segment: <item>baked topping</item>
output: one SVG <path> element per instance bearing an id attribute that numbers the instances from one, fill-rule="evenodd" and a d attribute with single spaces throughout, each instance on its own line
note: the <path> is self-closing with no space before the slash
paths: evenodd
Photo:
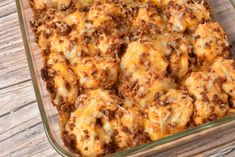
<path id="1" fill-rule="evenodd" d="M 145 130 L 150 136 L 152 140 L 154 140 L 173 134 L 180 132 L 186 129 L 187 128 L 187 124 L 191 121 L 191 117 L 193 114 L 194 106 L 192 100 L 186 92 L 181 90 L 170 89 L 167 93 L 158 98 L 155 103 L 152 104 L 147 106 L 145 110 L 146 116 L 147 116 L 145 124 Z"/>
<path id="2" fill-rule="evenodd" d="M 167 7 L 170 8 L 166 10 L 166 14 L 169 16 L 169 20 L 168 23 L 171 31 L 182 32 L 186 31 L 184 30 L 194 31 L 196 28 L 198 24 L 203 23 L 210 20 L 209 12 L 203 4 L 197 3 L 184 3 L 182 4 L 172 1 L 170 2 L 169 2 Z"/>
<path id="3" fill-rule="evenodd" d="M 62 136 L 65 144 L 70 150 L 82 156 L 101 156 L 123 150 L 177 133 L 198 125 L 235 113 L 235 63 L 232 59 L 227 36 L 222 27 L 211 19 L 207 1 L 202 0 L 96 0 L 29 0 L 34 13 L 34 18 L 31 22 L 32 29 L 35 34 L 35 40 L 41 49 L 44 66 L 40 72 L 50 94 L 53 103 L 56 107 L 60 115 Z"/>
<path id="4" fill-rule="evenodd" d="M 86 93 L 79 96 L 77 100 L 75 105 L 77 106 L 76 110 L 72 114 L 66 126 L 65 130 L 67 135 L 75 137 L 77 143 L 67 143 L 69 148 L 76 148 L 82 155 L 87 156 L 96 156 L 103 155 L 107 153 L 111 153 L 115 150 L 120 150 L 137 145 L 143 143 L 147 142 L 149 140 L 148 136 L 143 134 L 144 128 L 144 119 L 143 114 L 138 105 L 130 100 L 122 100 L 115 95 L 107 91 L 101 89 L 97 89 Z M 142 137 L 141 140 L 139 139 L 141 134 Z"/>
<path id="5" fill-rule="evenodd" d="M 207 22 L 209 23 L 200 24 L 196 30 L 194 34 L 195 40 L 194 48 L 194 52 L 196 55 L 200 60 L 204 60 L 209 62 L 216 58 L 216 57 L 221 56 L 225 57 L 225 58 L 229 56 L 229 45 L 227 37 L 224 31 L 220 25 L 216 22 Z"/>
<path id="6" fill-rule="evenodd" d="M 109 89 L 116 84 L 118 77 L 119 70 L 119 66 L 118 62 L 111 58 L 107 57 L 108 58 L 98 57 L 86 57 L 82 58 L 75 58 L 71 59 L 71 65 L 73 69 L 73 70 L 77 75 L 79 78 L 80 85 L 85 89 L 96 89 L 100 87 L 104 88 L 105 89 Z"/>

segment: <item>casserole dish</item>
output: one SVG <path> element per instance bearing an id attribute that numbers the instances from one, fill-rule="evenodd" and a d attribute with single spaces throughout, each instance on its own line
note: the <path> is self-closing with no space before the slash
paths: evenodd
<path id="1" fill-rule="evenodd" d="M 20 1 L 16 1 L 18 9 L 21 26 L 27 55 L 29 65 L 37 98 L 38 103 L 46 133 L 50 142 L 53 146 L 61 155 L 66 156 L 72 156 L 76 155 L 72 153 L 65 148 L 61 139 L 59 121 L 58 115 L 56 109 L 51 105 L 51 101 L 49 96 L 45 88 L 44 83 L 41 78 L 41 74 L 40 71 L 43 66 L 40 51 L 35 42 L 34 41 L 34 36 L 30 28 L 30 21 L 32 18 L 32 14 L 31 9 L 29 6 L 28 1 L 18 0 Z M 235 118 L 234 116 L 230 116 L 225 118 L 212 122 L 207 123 L 198 127 L 158 140 L 157 141 L 142 145 L 128 150 L 115 153 L 114 156 L 122 156 L 134 154 L 139 153 L 143 153 L 153 147 L 170 141 L 176 140 L 185 136 L 193 134 L 197 132 L 205 130 L 233 120 Z M 234 43 L 234 20 L 232 16 L 233 14 L 232 2 L 223 0 L 224 1 L 211 1 L 210 5 L 212 9 L 212 13 L 217 21 L 220 21 L 230 38 L 231 45 Z M 220 7 L 222 5 L 230 5 L 230 8 L 225 11 L 221 12 Z"/>

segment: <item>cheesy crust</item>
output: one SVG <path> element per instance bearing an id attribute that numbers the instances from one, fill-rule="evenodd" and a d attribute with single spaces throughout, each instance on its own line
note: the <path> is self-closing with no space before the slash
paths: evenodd
<path id="1" fill-rule="evenodd" d="M 172 2 L 167 4 L 169 5 L 166 7 L 170 8 L 166 10 L 167 14 L 169 17 L 168 23 L 170 28 L 170 31 L 183 32 L 186 30 L 193 31 L 197 28 L 198 24 L 202 23 L 205 21 L 209 21 L 210 19 L 209 11 L 206 8 L 203 4 L 195 2 L 191 3 L 182 3 L 171 1 Z"/>
<path id="2" fill-rule="evenodd" d="M 75 145 L 71 146 L 71 143 L 67 143 L 70 147 L 78 149 L 80 153 L 84 156 L 97 156 L 102 155 L 113 152 L 113 149 L 122 150 L 139 144 L 145 142 L 149 139 L 147 135 L 140 137 L 140 133 L 144 131 L 143 113 L 138 106 L 133 102 L 129 100 L 123 101 L 115 95 L 107 91 L 100 89 L 90 91 L 85 94 L 79 96 L 76 102 L 76 110 L 72 113 L 71 117 L 66 126 L 67 136 L 75 136 L 76 140 Z"/>
<path id="3" fill-rule="evenodd" d="M 185 84 L 187 88 L 190 95 L 195 99 L 195 104 L 194 102 L 195 108 L 193 118 L 194 121 L 196 125 L 199 125 L 209 121 L 214 120 L 221 118 L 225 116 L 229 109 L 229 106 L 227 102 L 228 100 L 228 95 L 224 92 L 222 88 L 223 86 L 223 79 L 221 78 L 216 74 L 202 71 L 197 71 L 199 72 L 194 72 L 190 74 L 190 76 L 186 79 Z"/>
<path id="4" fill-rule="evenodd" d="M 191 117 L 193 114 L 194 107 L 192 99 L 185 91 L 180 90 L 170 89 L 166 94 L 162 95 L 158 95 L 156 102 L 150 105 L 145 108 L 146 118 L 145 126 L 146 132 L 148 132 L 152 140 L 156 140 L 166 136 L 180 132 L 186 129 L 187 128 L 187 124 L 191 122 Z"/>
<path id="5" fill-rule="evenodd" d="M 209 62 L 219 56 L 222 56 L 226 58 L 229 56 L 229 45 L 227 36 L 224 31 L 222 27 L 216 22 L 207 22 L 209 23 L 201 24 L 199 25 L 194 34 L 195 38 L 194 51 L 198 58 L 203 61 L 204 60 Z"/>
<path id="6" fill-rule="evenodd" d="M 212 71 L 214 72 L 221 77 L 224 81 L 222 87 L 222 88 L 228 95 L 228 103 L 233 107 L 235 107 L 235 65 L 234 67 L 235 63 L 234 60 L 230 59 L 227 59 L 219 58 L 213 63 L 212 67 Z"/>
<path id="7" fill-rule="evenodd" d="M 120 65 L 122 70 L 120 76 L 121 77 L 120 82 L 119 91 L 122 96 L 126 97 L 133 98 L 143 106 L 144 106 L 153 102 L 156 94 L 167 91 L 168 89 L 176 87 L 173 80 L 169 78 L 165 75 L 168 64 L 167 60 L 162 52 L 157 50 L 154 46 L 154 44 L 150 42 L 133 42 L 128 45 L 125 55 L 122 58 Z"/>
<path id="8" fill-rule="evenodd" d="M 86 57 L 84 58 L 74 58 L 71 60 L 71 64 L 73 69 L 79 78 L 79 82 L 81 86 L 85 89 L 96 89 L 100 87 L 104 88 L 105 89 L 111 89 L 113 85 L 115 85 L 117 81 L 118 77 L 119 70 L 119 66 L 118 62 L 111 58 L 93 57 Z"/>
<path id="9" fill-rule="evenodd" d="M 35 36 L 35 40 L 40 48 L 44 65 L 41 71 L 42 77 L 50 94 L 53 105 L 57 108 L 60 120 L 62 138 L 66 147 L 81 156 L 90 157 L 102 156 L 162 138 L 228 115 L 235 113 L 235 70 L 227 35 L 221 26 L 211 18 L 207 0 L 29 0 L 34 14 L 31 24 Z"/>

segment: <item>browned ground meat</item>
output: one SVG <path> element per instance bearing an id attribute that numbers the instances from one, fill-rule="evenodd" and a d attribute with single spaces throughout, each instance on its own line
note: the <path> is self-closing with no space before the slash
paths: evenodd
<path id="1" fill-rule="evenodd" d="M 235 112 L 235 64 L 232 59 L 227 36 L 222 27 L 216 22 L 212 21 L 206 0 L 66 0 L 29 0 L 34 13 L 34 18 L 31 22 L 32 28 L 35 34 L 35 40 L 41 49 L 44 66 L 41 71 L 52 100 L 60 115 L 62 136 L 65 144 L 70 150 L 83 156 L 101 156 L 118 151 L 123 150 L 183 131 L 193 126 L 201 125 L 206 122 L 218 119 Z"/>

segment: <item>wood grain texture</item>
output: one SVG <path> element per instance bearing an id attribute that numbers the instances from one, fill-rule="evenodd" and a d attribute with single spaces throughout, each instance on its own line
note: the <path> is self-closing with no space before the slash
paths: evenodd
<path id="1" fill-rule="evenodd" d="M 6 157 L 39 156 L 52 157 L 59 156 L 49 143 L 44 132 L 35 97 L 32 85 L 25 54 L 19 24 L 14 0 L 0 0 L 0 157 Z M 180 139 L 177 145 L 171 145 L 171 143 L 167 143 L 170 149 L 164 151 L 160 150 L 161 146 L 154 149 L 158 151 L 152 156 L 172 157 L 170 156 L 204 156 L 217 157 L 222 156 L 231 157 L 235 156 L 235 122 L 220 127 L 217 131 L 213 131 L 207 136 L 199 135 L 193 138 L 189 137 Z M 218 12 L 223 12 L 223 10 L 232 9 L 231 5 L 225 4 L 227 5 L 221 5 Z M 226 0 L 217 0 L 219 3 L 224 4 Z"/>

